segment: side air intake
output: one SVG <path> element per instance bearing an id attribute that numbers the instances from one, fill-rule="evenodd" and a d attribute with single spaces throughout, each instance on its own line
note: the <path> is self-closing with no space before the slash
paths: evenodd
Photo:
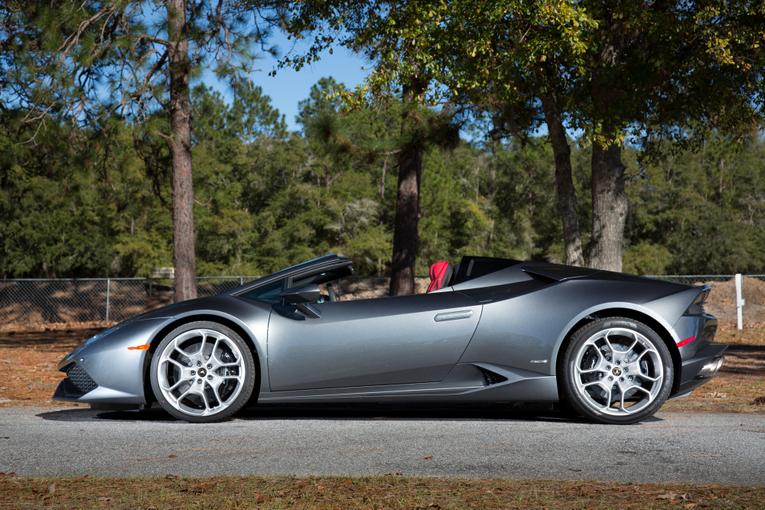
<path id="1" fill-rule="evenodd" d="M 502 375 L 482 367 L 478 367 L 481 371 L 484 378 L 485 385 L 489 386 L 501 383 L 507 381 L 508 379 Z"/>

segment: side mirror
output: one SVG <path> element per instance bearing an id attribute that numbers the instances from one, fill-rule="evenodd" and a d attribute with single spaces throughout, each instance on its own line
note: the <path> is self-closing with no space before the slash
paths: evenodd
<path id="1" fill-rule="evenodd" d="M 297 304 L 315 302 L 321 300 L 321 291 L 319 286 L 314 284 L 315 285 L 308 285 L 303 287 L 288 289 L 280 294 L 284 302 L 288 304 Z"/>

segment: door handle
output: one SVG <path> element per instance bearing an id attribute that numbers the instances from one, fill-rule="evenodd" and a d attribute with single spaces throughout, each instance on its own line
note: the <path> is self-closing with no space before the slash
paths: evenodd
<path id="1" fill-rule="evenodd" d="M 435 322 L 441 322 L 446 321 L 463 319 L 470 318 L 473 314 L 472 310 L 457 310 L 459 311 L 445 312 L 436 314 L 434 318 Z"/>

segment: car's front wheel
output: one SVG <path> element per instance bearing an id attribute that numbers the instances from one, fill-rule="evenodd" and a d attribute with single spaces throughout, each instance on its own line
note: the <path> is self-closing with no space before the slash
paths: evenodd
<path id="1" fill-rule="evenodd" d="M 602 423 L 623 424 L 634 423 L 653 415 L 667 399 L 671 391 L 674 371 L 671 355 L 665 343 L 655 331 L 641 322 L 626 318 L 605 318 L 593 321 L 574 333 L 564 354 L 561 377 L 563 396 L 574 411 L 593 421 Z"/>
<path id="2" fill-rule="evenodd" d="M 255 384 L 256 369 L 252 353 L 248 345 L 236 332 L 218 323 L 207 321 L 197 321 L 180 326 L 168 334 L 160 343 L 154 353 L 150 369 L 150 380 L 155 397 L 162 408 L 174 417 L 193 422 L 212 422 L 228 418 L 241 409 L 251 397 Z"/>

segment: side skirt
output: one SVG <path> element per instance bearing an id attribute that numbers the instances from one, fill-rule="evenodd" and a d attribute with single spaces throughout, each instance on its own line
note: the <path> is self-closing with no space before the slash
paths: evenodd
<path id="1" fill-rule="evenodd" d="M 284 403 L 307 402 L 327 403 L 336 402 L 467 402 L 554 402 L 559 400 L 556 377 L 542 374 L 488 364 L 459 364 L 444 381 L 395 385 L 382 385 L 336 388 L 322 388 L 292 391 L 261 392 L 258 401 L 265 403 Z"/>

